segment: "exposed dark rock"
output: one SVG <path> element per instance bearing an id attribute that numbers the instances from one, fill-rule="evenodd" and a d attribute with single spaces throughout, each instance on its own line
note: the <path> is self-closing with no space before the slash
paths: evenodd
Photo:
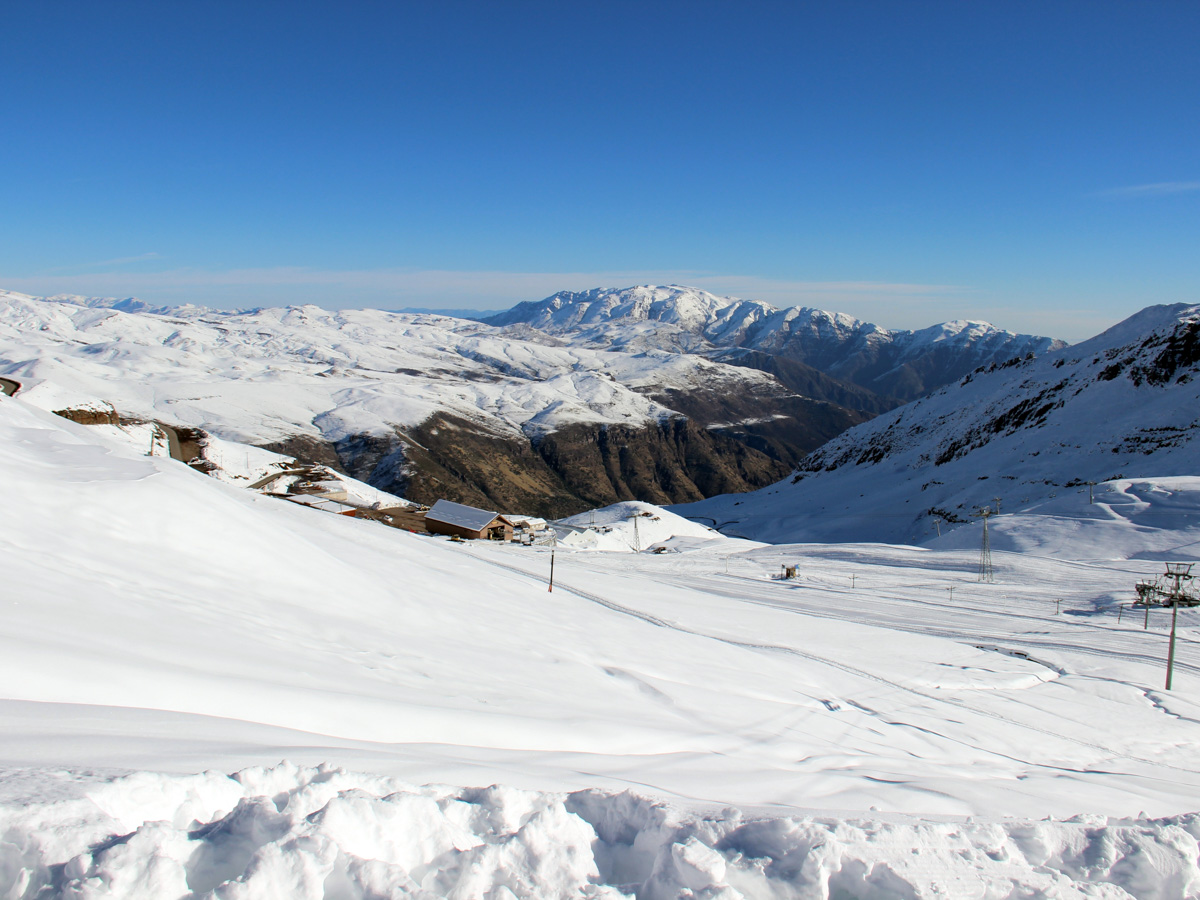
<path id="1" fill-rule="evenodd" d="M 773 375 L 782 385 L 801 396 L 877 416 L 901 405 L 905 402 L 888 395 L 886 391 L 878 392 L 827 375 L 810 365 L 791 359 L 755 350 L 738 349 L 727 353 L 717 354 L 713 358 L 725 363 L 755 369 Z"/>
<path id="2" fill-rule="evenodd" d="M 389 435 L 358 435 L 333 444 L 305 436 L 270 446 L 303 462 L 318 462 L 337 455 L 339 469 L 374 486 L 424 504 L 443 498 L 495 510 L 558 517 L 623 500 L 637 499 L 663 504 L 697 500 L 720 493 L 748 491 L 775 482 L 790 472 L 790 464 L 686 418 L 674 417 L 654 425 L 635 427 L 592 424 L 568 426 L 536 440 L 488 432 L 469 422 L 445 414 L 432 417 L 419 427 Z"/>
<path id="3" fill-rule="evenodd" d="M 54 410 L 54 414 L 82 425 L 121 425 L 121 417 L 117 411 L 111 407 L 106 409 L 88 408 L 78 408 Z"/>
<path id="4" fill-rule="evenodd" d="M 344 467 L 337 452 L 331 443 L 322 439 L 296 434 L 283 440 L 262 444 L 263 448 L 279 454 L 292 457 L 303 463 L 324 465 L 344 474 L 353 474 Z"/>
<path id="5" fill-rule="evenodd" d="M 785 393 L 755 395 L 748 392 L 734 394 L 703 391 L 683 391 L 668 390 L 649 394 L 658 402 L 689 417 L 700 425 L 731 438 L 787 466 L 789 471 L 808 453 L 847 429 L 870 419 L 871 415 L 862 411 Z"/>
<path id="6" fill-rule="evenodd" d="M 1193 367 L 1200 362 L 1200 322 L 1194 321 L 1179 325 L 1164 342 L 1165 346 L 1150 363 L 1132 368 L 1129 376 L 1136 386 L 1144 382 L 1152 385 L 1161 386 L 1170 382 L 1180 370 Z"/>

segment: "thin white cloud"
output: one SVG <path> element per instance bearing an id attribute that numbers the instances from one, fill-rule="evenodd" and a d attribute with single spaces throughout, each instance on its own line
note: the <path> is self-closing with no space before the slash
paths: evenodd
<path id="1" fill-rule="evenodd" d="M 1165 196 L 1200 191 L 1200 181 L 1178 181 L 1174 182 L 1160 182 L 1120 187 L 1098 192 L 1093 196 L 1115 199 L 1132 199 Z"/>
<path id="2" fill-rule="evenodd" d="M 155 251 L 134 256 L 124 257 L 69 266 L 56 267 L 49 272 L 54 273 L 65 273 L 69 272 L 76 273 L 93 269 L 114 267 L 162 259 L 160 254 Z"/>
<path id="3" fill-rule="evenodd" d="M 123 265 L 161 259 L 160 253 L 154 252 L 150 252 L 134 256 L 112 259 L 92 264 L 92 266 L 102 267 Z"/>

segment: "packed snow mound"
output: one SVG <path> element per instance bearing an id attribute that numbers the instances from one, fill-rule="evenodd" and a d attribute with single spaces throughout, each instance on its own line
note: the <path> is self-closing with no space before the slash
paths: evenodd
<path id="1" fill-rule="evenodd" d="M 130 900 L 207 900 L 284 897 L 294 900 L 400 897 L 499 900 L 734 898 L 798 898 L 998 897 L 1187 900 L 1200 892 L 1200 815 L 1122 821 L 1093 816 L 1066 821 L 938 822 L 747 815 L 733 808 L 706 814 L 685 813 L 629 792 L 545 793 L 493 787 L 417 786 L 395 779 L 329 767 L 306 768 L 285 763 L 222 775 L 167 776 L 143 772 L 112 778 L 45 771 L 7 773 L 13 784 L 0 799 L 0 891 L 7 897 L 121 897 Z"/>
<path id="2" fill-rule="evenodd" d="M 655 505 L 639 501 L 626 501 L 558 520 L 558 538 L 560 544 L 574 549 L 625 552 L 639 552 L 644 550 L 673 547 L 672 539 L 680 538 L 738 544 L 737 550 L 749 549 L 754 545 L 747 542 L 732 542 L 713 529 L 684 518 Z"/>
<path id="3" fill-rule="evenodd" d="M 925 543 L 941 532 L 966 524 L 980 507 L 999 505 L 1001 513 L 1021 512 L 1092 483 L 1200 472 L 1200 306 L 1177 305 L 1147 309 L 1088 342 L 1043 356 L 984 367 L 948 387 L 841 434 L 804 459 L 791 479 L 750 494 L 721 497 L 674 508 L 690 517 L 701 517 L 730 534 L 772 541 L 877 541 Z M 1153 529 L 1153 517 L 1138 520 L 1139 529 Z M 1144 549 L 1171 539 L 1151 540 Z M 1159 528 L 1175 527 L 1164 518 Z"/>
<path id="4" fill-rule="evenodd" d="M 395 435 L 395 429 L 417 426 L 436 413 L 454 415 L 499 436 L 534 437 L 577 423 L 641 426 L 677 415 L 645 395 L 650 391 L 707 389 L 720 393 L 749 389 L 781 394 L 782 388 L 767 374 L 663 351 L 628 354 L 520 340 L 477 322 L 430 315 L 406 315 L 373 310 L 328 311 L 315 306 L 230 312 L 193 308 L 147 311 L 133 304 L 93 305 L 38 299 L 8 292 L 0 295 L 0 373 L 22 382 L 21 398 L 52 411 L 103 399 L 125 414 L 200 427 L 228 440 L 266 444 L 298 434 L 333 441 L 359 434 Z"/>

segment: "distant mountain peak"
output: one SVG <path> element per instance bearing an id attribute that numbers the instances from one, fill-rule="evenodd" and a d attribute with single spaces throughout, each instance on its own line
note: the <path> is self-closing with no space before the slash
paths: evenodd
<path id="1" fill-rule="evenodd" d="M 693 353 L 704 352 L 719 358 L 725 352 L 753 350 L 810 366 L 823 373 L 887 397 L 910 400 L 982 366 L 1032 354 L 1039 355 L 1066 344 L 1048 337 L 1017 334 L 978 320 L 956 319 L 916 331 L 891 330 L 842 313 L 800 306 L 780 308 L 763 301 L 719 296 L 698 288 L 676 285 L 640 285 L 626 288 L 596 288 L 581 292 L 561 291 L 541 301 L 523 303 L 482 321 L 500 327 L 522 324 L 559 336 L 581 335 L 598 346 L 628 346 L 631 327 L 656 329 L 653 340 L 643 331 L 637 333 L 647 346 Z"/>

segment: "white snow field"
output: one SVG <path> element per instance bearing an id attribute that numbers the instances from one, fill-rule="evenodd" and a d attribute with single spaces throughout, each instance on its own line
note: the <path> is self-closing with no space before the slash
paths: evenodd
<path id="1" fill-rule="evenodd" d="M 555 590 L 547 591 L 551 548 L 452 543 L 264 498 L 38 409 L 18 398 L 0 398 L 2 624 L 0 634 L 0 896 L 12 898 L 661 898 L 1178 898 L 1199 896 L 1200 616 L 1183 610 L 1174 691 L 1163 690 L 1167 616 L 1115 610 L 1174 548 L 1145 536 L 1157 527 L 1153 507 L 1195 522 L 1196 494 L 1188 479 L 1113 483 L 1103 519 L 1056 507 L 1046 514 L 1076 523 L 1070 540 L 995 553 L 996 584 L 977 582 L 978 551 L 881 545 L 753 545 L 686 531 L 658 553 L 556 551 Z M 1075 559 L 1082 530 L 1102 525 L 1106 552 Z M 772 580 L 783 564 L 799 567 L 796 580 Z M 598 511 L 618 525 L 628 510 Z"/>

